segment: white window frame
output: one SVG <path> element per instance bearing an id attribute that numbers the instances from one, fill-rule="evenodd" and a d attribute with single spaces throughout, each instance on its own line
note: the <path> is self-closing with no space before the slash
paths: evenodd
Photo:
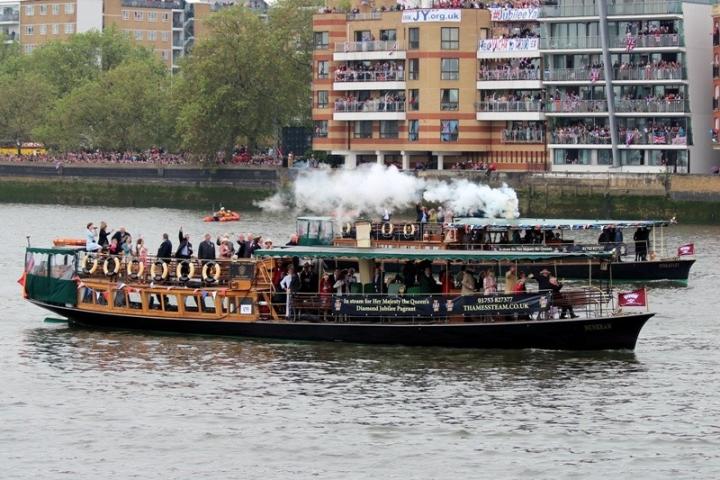
<path id="1" fill-rule="evenodd" d="M 60 24 L 55 23 L 53 25 L 52 23 L 52 28 L 51 28 L 53 36 L 54 35 L 58 35 L 60 31 Z"/>
<path id="2" fill-rule="evenodd" d="M 134 39 L 137 41 L 142 41 L 143 39 L 143 31 L 141 30 L 135 30 L 134 35 Z"/>
<path id="3" fill-rule="evenodd" d="M 69 15 L 74 14 L 75 10 L 75 5 L 72 3 L 66 3 L 64 6 L 64 12 Z"/>
<path id="4" fill-rule="evenodd" d="M 47 35 L 47 26 L 46 24 L 42 24 L 38 26 L 39 28 L 39 35 Z"/>
<path id="5" fill-rule="evenodd" d="M 44 4 L 40 4 L 42 5 L 38 5 L 38 7 L 39 15 L 43 16 L 47 15 L 48 11 L 48 5 Z"/>
<path id="6" fill-rule="evenodd" d="M 24 34 L 27 36 L 32 36 L 34 33 L 34 25 L 26 25 L 25 28 Z"/>
<path id="7" fill-rule="evenodd" d="M 122 10 L 121 13 L 122 19 L 126 21 L 129 20 L 129 11 L 127 10 Z"/>
<path id="8" fill-rule="evenodd" d="M 148 12 L 147 15 L 147 21 L 150 22 L 157 22 L 157 12 Z"/>
<path id="9" fill-rule="evenodd" d="M 67 34 L 73 34 L 75 31 L 75 24 L 73 23 L 68 23 L 64 24 L 64 33 Z"/>
<path id="10" fill-rule="evenodd" d="M 169 32 L 165 31 L 162 31 L 161 34 L 161 41 L 164 42 L 168 42 L 169 40 Z"/>
<path id="11" fill-rule="evenodd" d="M 61 10 L 60 8 L 60 4 L 53 4 L 52 7 L 52 14 L 53 16 L 57 16 L 60 15 Z"/>
<path id="12" fill-rule="evenodd" d="M 26 5 L 25 8 L 25 15 L 28 16 L 34 16 L 34 6 L 32 5 Z"/>
<path id="13" fill-rule="evenodd" d="M 135 11 L 133 12 L 134 16 L 134 20 L 137 21 L 143 21 L 144 17 L 144 15 L 142 11 Z"/>
<path id="14" fill-rule="evenodd" d="M 152 30 L 147 32 L 147 40 L 149 41 L 153 41 L 153 42 L 157 40 L 157 32 Z"/>

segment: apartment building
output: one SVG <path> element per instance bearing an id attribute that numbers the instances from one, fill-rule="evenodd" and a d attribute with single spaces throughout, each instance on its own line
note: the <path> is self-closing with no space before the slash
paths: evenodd
<path id="1" fill-rule="evenodd" d="M 10 2 L 4 1 L 0 1 L 0 35 L 6 43 L 17 41 L 20 35 L 20 2 L 18 0 Z"/>
<path id="2" fill-rule="evenodd" d="M 542 9 L 540 49 L 544 60 L 544 79 L 549 151 L 552 171 L 598 171 L 707 173 L 713 160 L 705 134 L 711 127 L 711 107 L 704 97 L 710 89 L 708 38 L 711 34 L 710 5 L 677 1 L 632 1 L 596 2 L 592 0 L 572 0 L 546 4 Z"/>
<path id="3" fill-rule="evenodd" d="M 20 12 L 19 21 L 20 30 L 19 40 L 24 52 L 31 52 L 35 47 L 51 41 L 62 40 L 76 33 L 103 29 L 103 0 L 21 0 L 19 12 Z"/>
<path id="4" fill-rule="evenodd" d="M 341 11 L 340 5 L 330 1 L 324 10 L 314 16 L 313 26 L 315 38 L 313 91 L 314 149 L 344 156 L 347 167 L 369 162 L 396 164 L 406 169 L 418 166 L 440 169 L 494 164 L 499 168 L 525 170 L 533 168 L 544 169 L 546 156 L 540 121 L 544 118 L 539 109 L 539 77 L 496 78 L 499 60 L 521 58 L 516 52 L 527 44 L 486 43 L 513 27 L 510 20 L 490 10 L 477 8 L 398 9 L 395 1 L 377 0 L 372 7 L 361 1 L 349 12 Z M 538 66 L 538 50 L 536 46 L 534 66 Z M 512 129 L 523 134 L 509 134 Z M 500 85 L 503 92 L 494 94 Z"/>

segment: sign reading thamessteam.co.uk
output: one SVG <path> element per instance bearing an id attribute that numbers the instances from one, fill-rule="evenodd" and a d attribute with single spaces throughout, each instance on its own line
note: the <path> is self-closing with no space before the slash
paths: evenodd
<path id="1" fill-rule="evenodd" d="M 524 315 L 548 309 L 550 298 L 549 293 L 517 293 L 502 295 L 475 295 L 451 297 L 440 295 L 377 296 L 351 295 L 333 297 L 333 310 L 335 314 L 354 316 L 415 316 L 431 317 L 453 315 L 471 316 L 501 314 L 520 314 Z"/>
<path id="2" fill-rule="evenodd" d="M 415 9 L 413 10 L 404 10 L 402 16 L 402 23 L 442 22 L 461 22 L 461 9 Z"/>

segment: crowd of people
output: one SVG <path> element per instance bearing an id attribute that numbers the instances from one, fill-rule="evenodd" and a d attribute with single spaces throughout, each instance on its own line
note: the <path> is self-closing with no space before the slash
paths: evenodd
<path id="1" fill-rule="evenodd" d="M 404 68 L 402 62 L 386 62 L 357 62 L 340 65 L 335 71 L 335 81 L 342 82 L 369 81 L 405 81 Z"/>
<path id="2" fill-rule="evenodd" d="M 656 80 L 683 79 L 684 74 L 682 63 L 675 61 L 656 60 L 652 61 L 644 60 L 640 60 L 636 62 L 615 62 L 613 65 L 614 78 L 617 80 Z"/>
<path id="3" fill-rule="evenodd" d="M 542 110 L 542 92 L 533 93 L 517 91 L 513 92 L 499 92 L 493 91 L 492 94 L 484 96 L 483 100 L 480 105 L 479 111 L 538 111 Z"/>
<path id="4" fill-rule="evenodd" d="M 530 58 L 520 58 L 518 59 L 510 59 L 492 62 L 486 62 L 482 64 L 479 73 L 478 79 L 491 81 L 504 80 L 540 80 L 540 73 L 539 60 Z"/>
<path id="5" fill-rule="evenodd" d="M 641 127 L 618 127 L 618 141 L 627 144 L 687 144 L 687 133 L 684 127 L 675 123 L 670 124 L 657 122 L 652 122 Z M 603 125 L 587 124 L 582 121 L 575 124 L 555 128 L 551 134 L 551 143 L 560 144 L 611 144 L 611 138 L 610 128 Z"/>
<path id="6" fill-rule="evenodd" d="M 335 100 L 335 112 L 357 112 L 366 111 L 370 112 L 385 111 L 405 111 L 405 94 L 401 91 L 393 92 L 389 91 L 361 100 L 358 98 L 357 94 L 348 93 L 348 94 Z"/>
<path id="7" fill-rule="evenodd" d="M 539 8 L 544 4 L 541 0 L 526 0 L 528 1 L 517 0 L 497 2 L 482 2 L 471 0 L 433 0 L 429 6 L 423 4 L 422 8 L 443 9 L 489 9 L 493 8 L 512 9 L 520 9 Z M 375 12 L 382 12 L 401 11 L 411 9 L 421 8 L 419 1 L 415 6 L 409 2 L 406 4 L 398 2 L 397 4 L 387 7 L 385 6 L 375 7 L 370 11 Z M 360 9 L 356 7 L 352 8 L 348 11 L 334 7 L 323 7 L 319 9 L 319 13 L 346 13 L 357 14 L 361 13 Z"/>
<path id="8" fill-rule="evenodd" d="M 508 129 L 504 129 L 502 133 L 503 137 L 503 142 L 512 143 L 535 143 L 544 141 L 544 128 L 533 122 L 529 122 L 523 126 L 514 126 Z"/>

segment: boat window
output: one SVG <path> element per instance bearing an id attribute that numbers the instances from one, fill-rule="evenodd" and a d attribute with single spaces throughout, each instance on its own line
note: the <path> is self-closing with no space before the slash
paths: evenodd
<path id="1" fill-rule="evenodd" d="M 199 310 L 199 303 L 197 297 L 198 296 L 191 295 L 189 296 L 185 296 L 184 299 L 184 307 L 185 311 L 190 312 L 198 312 Z"/>
<path id="2" fill-rule="evenodd" d="M 56 254 L 51 256 L 51 269 L 50 276 L 53 278 L 71 280 L 75 272 L 75 256 L 66 254 Z"/>
<path id="3" fill-rule="evenodd" d="M 138 292 L 128 292 L 127 294 L 130 308 L 139 309 L 143 308 L 142 307 L 142 297 L 140 293 Z"/>
<path id="4" fill-rule="evenodd" d="M 160 310 L 161 308 L 161 302 L 159 294 L 154 293 L 150 293 L 149 295 L 148 293 L 148 308 L 151 309 L 156 310 Z"/>
<path id="5" fill-rule="evenodd" d="M 105 291 L 101 292 L 102 291 L 97 291 L 95 292 L 96 300 L 98 305 L 108 305 L 108 301 L 107 300 L 109 293 Z"/>
<path id="6" fill-rule="evenodd" d="M 221 304 L 221 311 L 224 315 L 228 313 L 233 314 L 237 312 L 237 297 L 223 297 Z"/>
<path id="7" fill-rule="evenodd" d="M 114 301 L 114 306 L 117 307 L 127 307 L 127 300 L 126 295 L 124 290 L 115 290 L 113 291 Z"/>
<path id="8" fill-rule="evenodd" d="M 168 311 L 177 312 L 178 310 L 178 301 L 176 295 L 163 295 L 164 307 L 164 311 Z"/>
<path id="9" fill-rule="evenodd" d="M 317 238 L 319 237 L 320 225 L 320 221 L 318 220 L 314 220 L 309 223 L 309 237 L 312 238 Z"/>
<path id="10" fill-rule="evenodd" d="M 201 306 L 202 312 L 207 313 L 216 313 L 215 298 L 211 295 L 206 295 L 203 299 L 202 297 Z"/>
<path id="11" fill-rule="evenodd" d="M 94 304 L 95 295 L 93 294 L 93 290 L 89 289 L 90 288 L 83 287 L 80 293 L 81 303 L 88 304 Z"/>
<path id="12" fill-rule="evenodd" d="M 308 222 L 304 220 L 298 220 L 296 223 L 296 227 L 297 233 L 299 237 L 304 237 L 306 233 L 308 230 Z"/>
<path id="13" fill-rule="evenodd" d="M 334 225 L 333 221 L 323 221 L 320 226 L 319 238 L 325 242 L 329 243 L 333 240 L 334 234 Z"/>
<path id="14" fill-rule="evenodd" d="M 26 260 L 26 269 L 28 273 L 39 276 L 46 276 L 48 272 L 49 256 L 46 254 L 37 253 L 35 254 L 29 254 Z"/>

